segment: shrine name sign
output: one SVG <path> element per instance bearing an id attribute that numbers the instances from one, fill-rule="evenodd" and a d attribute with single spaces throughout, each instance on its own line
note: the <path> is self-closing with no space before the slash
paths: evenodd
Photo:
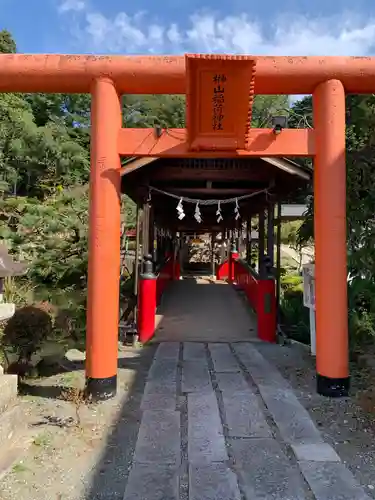
<path id="1" fill-rule="evenodd" d="M 254 87 L 256 59 L 246 56 L 198 55 L 186 55 L 186 76 L 187 80 L 186 101 L 187 140 L 190 151 L 196 151 L 234 151 L 238 149 L 246 149 L 249 141 L 252 108 L 254 97 Z"/>

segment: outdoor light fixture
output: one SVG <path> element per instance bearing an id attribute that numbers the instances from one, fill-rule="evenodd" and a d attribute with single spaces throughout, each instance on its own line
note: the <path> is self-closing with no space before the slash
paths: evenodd
<path id="1" fill-rule="evenodd" d="M 159 139 L 161 137 L 162 133 L 162 129 L 160 125 L 155 125 L 154 128 L 154 133 L 156 138 Z"/>
<path id="2" fill-rule="evenodd" d="M 273 132 L 275 135 L 279 135 L 282 131 L 287 125 L 287 117 L 285 116 L 275 116 L 272 118 Z"/>

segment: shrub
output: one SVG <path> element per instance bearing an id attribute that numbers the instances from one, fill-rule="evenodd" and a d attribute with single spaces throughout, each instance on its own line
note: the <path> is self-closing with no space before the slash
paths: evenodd
<path id="1" fill-rule="evenodd" d="M 309 312 L 308 308 L 304 307 L 303 300 L 303 291 L 301 285 L 301 283 L 293 288 L 292 287 L 284 291 L 281 303 L 281 321 L 284 327 L 288 336 L 305 344 L 309 344 L 310 340 L 309 319 Z"/>
<path id="2" fill-rule="evenodd" d="M 9 319 L 5 326 L 2 339 L 2 345 L 9 347 L 19 356 L 19 360 L 29 362 L 32 354 L 36 352 L 43 342 L 52 333 L 52 323 L 50 315 L 44 310 L 39 307 L 31 306 L 26 306 L 17 310 L 12 318 Z"/>
<path id="3" fill-rule="evenodd" d="M 281 282 L 281 287 L 284 292 L 284 293 L 289 290 L 297 290 L 301 292 L 303 292 L 303 279 L 300 275 L 296 275 L 295 274 L 291 275 L 286 275 L 282 277 Z"/>

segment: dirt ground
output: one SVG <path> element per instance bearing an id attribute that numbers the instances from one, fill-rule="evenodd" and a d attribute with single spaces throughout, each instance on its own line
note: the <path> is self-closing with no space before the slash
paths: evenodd
<path id="1" fill-rule="evenodd" d="M 15 464 L 11 472 L 0 481 L 0 500 L 122 500 L 124 493 L 140 422 L 139 408 L 146 376 L 154 354 L 156 346 L 139 348 L 125 347 L 120 350 L 119 371 L 119 389 L 117 397 L 113 400 L 95 405 L 78 405 L 60 398 L 62 386 L 82 387 L 84 379 L 83 365 L 76 363 L 76 369 L 69 372 L 31 381 L 27 391 L 31 394 L 20 397 L 31 430 L 35 433 L 33 443 L 22 460 Z M 352 367 L 352 398 L 345 400 L 331 400 L 318 396 L 315 391 L 314 361 L 305 349 L 297 345 L 284 346 L 268 345 L 257 343 L 256 348 L 275 365 L 294 388 L 297 396 L 316 422 L 324 437 L 336 450 L 371 497 L 375 498 L 375 372 L 364 368 Z"/>
<path id="2" fill-rule="evenodd" d="M 61 399 L 61 388 L 66 387 L 83 387 L 84 381 L 83 363 L 76 363 L 76 370 L 42 379 L 29 381 L 28 393 L 36 395 L 26 395 L 20 397 L 31 431 L 35 432 L 33 442 L 27 453 L 0 482 L 0 500 L 70 500 L 123 499 L 127 477 L 136 440 L 140 421 L 139 408 L 147 373 L 155 351 L 155 346 L 141 348 L 123 347 L 119 353 L 118 392 L 117 397 L 104 403 L 89 405 L 76 405 L 72 402 Z"/>

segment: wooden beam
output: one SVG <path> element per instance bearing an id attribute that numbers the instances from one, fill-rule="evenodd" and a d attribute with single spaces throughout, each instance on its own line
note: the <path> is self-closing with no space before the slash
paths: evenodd
<path id="1" fill-rule="evenodd" d="M 120 94 L 184 94 L 186 89 L 185 56 L 120 56 L 33 54 L 0 54 L 0 92 L 14 92 L 89 93 L 94 79 L 106 76 L 113 80 Z M 335 78 L 342 82 L 347 93 L 359 93 L 370 94 L 375 92 L 375 57 L 332 57 L 312 56 L 308 57 L 296 56 L 258 56 L 256 62 L 255 94 L 312 94 L 319 83 Z"/>
<path id="2" fill-rule="evenodd" d="M 206 169 L 190 168 L 175 166 L 165 166 L 161 164 L 153 167 L 145 167 L 144 173 L 153 181 L 165 180 L 169 181 L 184 180 L 202 180 L 221 181 L 225 182 L 226 180 L 239 181 L 266 181 L 270 178 L 269 173 L 272 169 L 270 165 L 263 164 L 262 168 L 260 161 L 253 164 L 249 164 L 247 169 Z M 124 168 L 124 175 L 126 172 Z"/>
<path id="3" fill-rule="evenodd" d="M 118 143 L 118 153 L 123 156 L 138 157 L 183 158 L 220 158 L 274 156 L 284 157 L 293 156 L 315 156 L 314 129 L 283 129 L 279 135 L 274 134 L 272 129 L 251 129 L 250 136 L 250 145 L 248 150 L 238 150 L 234 152 L 219 151 L 190 151 L 186 141 L 186 129 L 172 129 L 164 130 L 160 137 L 155 136 L 154 129 L 141 129 L 123 128 L 119 130 Z"/>
<path id="4" fill-rule="evenodd" d="M 181 188 L 169 187 L 168 192 L 183 196 L 186 195 L 203 195 L 207 197 L 214 197 L 219 195 L 228 197 L 235 196 L 239 196 L 252 193 L 259 190 L 254 189 L 250 189 L 224 188 L 209 188 L 211 189 L 203 188 Z"/>

